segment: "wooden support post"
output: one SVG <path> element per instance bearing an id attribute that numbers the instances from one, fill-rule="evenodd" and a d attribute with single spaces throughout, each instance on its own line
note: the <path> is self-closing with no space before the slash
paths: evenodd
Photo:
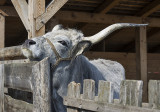
<path id="1" fill-rule="evenodd" d="M 0 66 L 0 112 L 4 112 L 4 66 L 2 63 Z"/>
<path id="2" fill-rule="evenodd" d="M 4 48 L 5 46 L 5 17 L 4 16 L 0 14 L 0 48 Z"/>
<path id="3" fill-rule="evenodd" d="M 72 98 L 80 98 L 80 90 L 81 86 L 79 82 L 78 84 L 74 82 L 71 82 L 68 86 L 67 97 Z M 67 112 L 78 112 L 78 110 L 70 107 L 67 107 Z"/>
<path id="4" fill-rule="evenodd" d="M 40 36 L 44 34 L 45 34 L 45 28 L 44 24 L 43 27 L 41 29 L 37 30 L 36 29 L 36 18 L 41 15 L 45 12 L 45 0 L 29 0 L 29 4 L 28 2 L 29 7 L 28 10 L 29 8 L 28 14 L 29 12 L 28 16 L 30 24 L 30 32 L 28 34 L 28 38 L 31 38 Z"/>
<path id="5" fill-rule="evenodd" d="M 147 49 L 146 34 L 146 27 L 142 27 L 135 29 L 137 30 L 136 43 L 136 69 L 137 79 L 141 79 L 142 80 L 144 85 L 143 88 L 143 101 L 147 101 L 147 83 L 148 85 L 147 80 Z"/>
<path id="6" fill-rule="evenodd" d="M 104 81 L 102 80 L 99 81 L 98 92 L 98 102 L 99 102 L 103 103 L 101 102 L 105 103 L 103 102 L 107 103 L 105 102 L 109 103 L 113 103 L 113 96 L 114 88 L 113 90 L 114 86 L 111 82 Z"/>

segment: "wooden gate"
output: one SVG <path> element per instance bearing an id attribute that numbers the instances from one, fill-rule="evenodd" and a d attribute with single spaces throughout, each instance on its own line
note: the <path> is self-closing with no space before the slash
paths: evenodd
<path id="1" fill-rule="evenodd" d="M 22 60 L 12 61 L 5 61 L 1 62 L 0 69 L 0 112 L 33 112 L 31 111 L 38 112 L 51 112 L 51 99 L 50 78 L 50 64 L 48 60 L 48 57 L 40 62 L 26 62 Z M 23 101 L 14 99 L 4 93 L 4 87 L 17 89 L 19 90 L 28 91 L 33 93 L 33 104 L 28 103 Z"/>

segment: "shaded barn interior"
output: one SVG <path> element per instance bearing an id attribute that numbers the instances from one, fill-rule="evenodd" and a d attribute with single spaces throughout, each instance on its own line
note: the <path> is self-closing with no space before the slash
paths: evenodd
<path id="1" fill-rule="evenodd" d="M 114 23 L 145 23 L 149 24 L 146 29 L 146 36 L 147 40 L 146 43 L 148 56 L 147 59 L 147 68 L 148 66 L 147 73 L 148 73 L 145 77 L 147 80 L 152 79 L 160 80 L 160 20 L 160 0 L 69 0 L 51 19 L 47 22 L 45 30 L 46 32 L 51 31 L 53 27 L 57 24 L 62 24 L 66 28 L 74 28 L 80 30 L 87 36 L 93 35 L 108 26 Z M 114 32 L 101 42 L 93 46 L 90 51 L 92 51 L 85 54 L 87 56 L 91 59 L 100 58 L 111 59 L 119 62 L 125 67 L 126 73 L 126 79 L 140 79 L 140 75 L 136 73 L 137 66 L 135 65 L 139 62 L 136 61 L 137 54 L 136 56 L 136 44 L 135 40 L 138 32 L 136 28 L 126 28 Z M 6 47 L 18 45 L 22 44 L 28 37 L 27 31 L 24 26 L 15 9 L 13 5 L 10 0 L 0 0 L 0 12 L 5 18 L 5 39 L 4 46 Z M 51 1 L 53 0 L 46 0 L 46 7 Z"/>

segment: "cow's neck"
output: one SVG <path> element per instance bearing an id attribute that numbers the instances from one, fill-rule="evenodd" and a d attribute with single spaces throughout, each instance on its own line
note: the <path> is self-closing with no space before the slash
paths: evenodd
<path id="1" fill-rule="evenodd" d="M 67 91 L 68 84 L 73 81 L 77 82 L 75 83 L 79 83 L 83 84 L 83 80 L 86 79 L 90 79 L 92 78 L 94 80 L 98 80 L 96 76 L 95 78 L 94 76 L 96 72 L 96 70 L 86 57 L 85 58 L 82 54 L 82 56 L 79 56 L 75 59 L 71 61 L 65 61 L 60 63 L 55 69 L 53 73 L 53 87 L 58 89 L 56 90 L 60 92 L 58 92 L 61 96 L 66 95 Z M 60 93 L 63 91 L 65 93 Z M 64 89 L 65 87 L 65 90 L 60 90 L 63 89 Z M 96 75 L 98 75 L 97 73 Z"/>

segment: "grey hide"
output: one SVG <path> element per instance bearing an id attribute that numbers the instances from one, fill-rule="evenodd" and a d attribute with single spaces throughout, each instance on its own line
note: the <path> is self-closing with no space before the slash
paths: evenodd
<path id="1" fill-rule="evenodd" d="M 81 32 L 74 29 L 65 29 L 61 27 L 63 26 L 58 25 L 54 27 L 52 31 L 46 34 L 41 37 L 33 38 L 30 40 L 26 40 L 24 44 L 22 46 L 22 51 L 24 55 L 25 56 L 31 60 L 41 60 L 45 58 L 46 57 L 50 57 L 50 63 L 54 65 L 57 61 L 57 57 L 55 56 L 55 52 L 51 49 L 51 45 L 47 42 L 45 38 L 49 39 L 55 47 L 57 51 L 62 58 L 67 58 L 71 57 L 71 60 L 69 60 L 61 61 L 55 68 L 51 70 L 52 72 L 52 79 L 53 87 L 52 96 L 54 104 L 54 109 L 58 112 L 66 112 L 66 108 L 63 104 L 63 96 L 67 96 L 67 89 L 68 85 L 71 81 L 75 81 L 76 83 L 80 83 L 83 87 L 82 83 L 84 79 L 91 79 L 95 80 L 96 89 L 96 93 L 97 95 L 98 81 L 99 80 L 106 80 L 112 82 L 114 85 L 114 98 L 119 98 L 119 94 L 120 86 L 121 81 L 125 79 L 125 71 L 122 65 L 117 62 L 109 60 L 100 59 L 96 60 L 88 60 L 82 53 L 87 49 L 93 44 L 90 40 L 86 39 L 85 38 Z M 101 34 L 103 39 L 105 35 L 109 35 L 105 30 L 110 33 L 114 31 L 116 29 L 119 29 L 123 27 L 136 27 L 143 26 L 145 25 L 122 23 L 118 23 L 120 24 L 114 24 L 114 25 L 110 27 L 112 31 L 111 32 L 109 28 L 104 29 L 104 30 L 98 34 L 96 34 L 97 41 L 101 41 L 98 38 L 102 38 L 101 37 Z M 103 32 L 107 33 L 103 35 Z M 100 33 L 99 37 L 98 36 Z"/>

